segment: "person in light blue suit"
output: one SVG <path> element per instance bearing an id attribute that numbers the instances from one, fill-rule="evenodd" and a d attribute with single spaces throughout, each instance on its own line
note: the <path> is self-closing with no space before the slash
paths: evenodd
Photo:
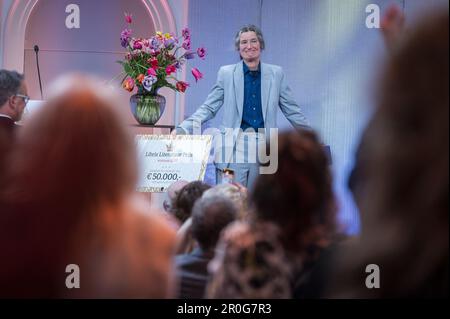
<path id="1" fill-rule="evenodd" d="M 235 46 L 242 60 L 237 64 L 222 66 L 218 73 L 217 81 L 203 104 L 199 107 L 195 113 L 176 127 L 176 134 L 200 134 L 201 124 L 213 118 L 221 107 L 225 107 L 222 123 L 219 128 L 220 135 L 216 136 L 215 160 L 217 183 L 221 183 L 224 169 L 232 169 L 235 175 L 234 180 L 243 185 L 250 188 L 260 172 L 260 158 L 252 146 L 265 144 L 269 129 L 277 129 L 277 113 L 279 108 L 296 129 L 309 129 L 309 125 L 299 106 L 294 99 L 282 68 L 278 66 L 260 62 L 261 52 L 265 47 L 264 38 L 259 28 L 253 25 L 248 25 L 243 27 L 236 33 Z"/>

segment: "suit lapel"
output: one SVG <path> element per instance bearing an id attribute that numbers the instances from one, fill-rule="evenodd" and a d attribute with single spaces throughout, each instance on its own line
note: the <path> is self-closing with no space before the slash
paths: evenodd
<path id="1" fill-rule="evenodd" d="M 244 80 L 243 67 L 243 63 L 242 61 L 238 63 L 237 62 L 234 72 L 234 88 L 235 92 L 236 104 L 240 121 L 242 118 L 243 109 L 244 97 Z"/>
<path id="2" fill-rule="evenodd" d="M 265 124 L 266 122 L 266 116 L 268 108 L 268 105 L 270 94 L 272 74 L 271 70 L 266 64 L 262 63 L 261 64 L 261 95 L 262 111 L 264 122 Z"/>

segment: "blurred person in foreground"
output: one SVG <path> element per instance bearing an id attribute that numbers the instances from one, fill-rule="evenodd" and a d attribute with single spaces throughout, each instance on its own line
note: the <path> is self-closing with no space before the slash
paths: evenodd
<path id="1" fill-rule="evenodd" d="M 448 199 L 449 189 L 449 46 L 448 33 L 449 15 L 447 11 L 426 15 L 419 25 L 398 41 L 391 51 L 391 56 L 385 68 L 383 81 L 380 82 L 380 94 L 377 109 L 364 133 L 356 163 L 359 172 L 353 176 L 352 190 L 361 212 L 361 234 L 359 240 L 341 253 L 338 271 L 330 296 L 341 298 L 423 298 L 448 297 L 449 261 L 449 203 Z M 373 276 L 368 285 L 377 284 L 377 288 L 368 289 L 366 268 L 370 264 L 379 268 L 379 283 Z"/>
<path id="2" fill-rule="evenodd" d="M 172 256 L 175 242 L 175 233 L 156 212 L 149 212 L 146 203 L 135 194 L 136 174 L 136 153 L 133 141 L 119 115 L 111 108 L 114 104 L 111 92 L 101 86 L 98 80 L 81 75 L 73 75 L 57 80 L 54 95 L 21 131 L 17 139 L 17 146 L 12 153 L 7 179 L 7 188 L 2 194 L 3 209 L 0 218 L 0 297 L 39 298 L 163 298 L 173 296 Z M 80 288 L 70 289 L 66 286 L 66 265 L 78 265 L 80 272 Z"/>
<path id="3" fill-rule="evenodd" d="M 305 283 L 305 279 L 324 249 L 332 243 L 337 229 L 336 220 L 336 208 L 327 156 L 315 133 L 311 131 L 302 130 L 279 135 L 278 154 L 278 171 L 270 175 L 260 175 L 250 196 L 250 202 L 253 206 L 250 221 L 236 222 L 226 228 L 216 248 L 216 255 L 208 267 L 212 277 L 206 293 L 209 298 L 292 298 L 297 290 Z"/>

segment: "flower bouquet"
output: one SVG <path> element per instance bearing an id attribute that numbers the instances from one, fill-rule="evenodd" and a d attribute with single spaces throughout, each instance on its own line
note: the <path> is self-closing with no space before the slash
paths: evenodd
<path id="1" fill-rule="evenodd" d="M 189 86 L 189 83 L 177 79 L 176 74 L 187 61 L 197 57 L 204 59 L 206 55 L 206 48 L 200 47 L 194 51 L 191 48 L 191 34 L 188 28 L 182 29 L 182 35 L 179 37 L 172 33 L 166 33 L 158 32 L 153 36 L 149 38 L 142 38 L 132 37 L 132 31 L 130 27 L 132 23 L 132 16 L 129 14 L 125 14 L 125 20 L 128 26 L 122 31 L 120 39 L 122 47 L 127 49 L 124 60 L 119 62 L 123 67 L 125 76 L 122 82 L 123 88 L 132 93 L 136 87 L 137 93 L 130 98 L 133 112 L 137 121 L 142 124 L 155 124 L 161 116 L 165 106 L 165 98 L 158 94 L 158 90 L 163 87 L 167 87 L 175 91 L 184 93 Z M 203 74 L 196 68 L 192 68 L 191 72 L 196 81 L 202 78 Z"/>

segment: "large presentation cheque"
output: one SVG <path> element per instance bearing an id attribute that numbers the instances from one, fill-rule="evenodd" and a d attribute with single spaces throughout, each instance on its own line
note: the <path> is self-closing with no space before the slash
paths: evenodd
<path id="1" fill-rule="evenodd" d="M 170 185 L 178 180 L 184 180 L 188 181 L 203 180 L 205 173 L 211 147 L 212 136 L 208 135 L 180 135 L 176 136 L 166 135 L 136 135 L 136 139 L 139 169 L 138 183 L 137 190 L 140 192 L 165 192 Z"/>

